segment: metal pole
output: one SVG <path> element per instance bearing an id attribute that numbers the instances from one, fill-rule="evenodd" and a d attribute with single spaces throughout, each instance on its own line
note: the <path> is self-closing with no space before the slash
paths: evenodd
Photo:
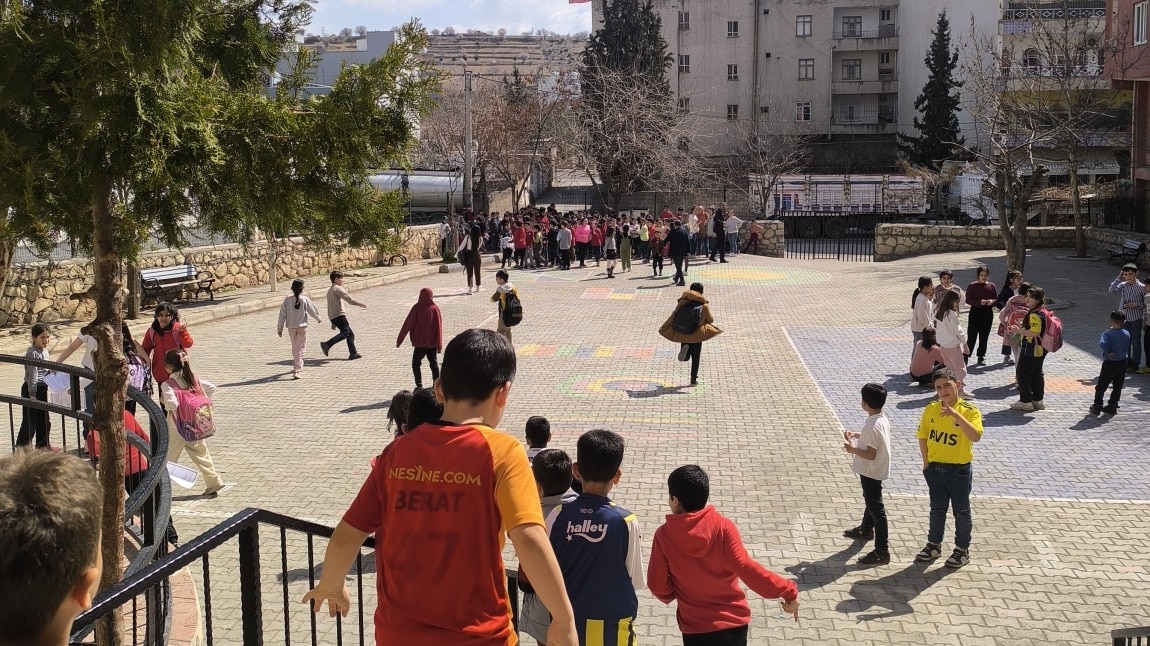
<path id="1" fill-rule="evenodd" d="M 464 104 L 465 108 L 464 157 L 465 164 L 463 182 L 464 186 L 465 208 L 473 208 L 473 178 L 474 164 L 473 141 L 472 106 L 472 72 L 466 71 L 465 79 Z"/>

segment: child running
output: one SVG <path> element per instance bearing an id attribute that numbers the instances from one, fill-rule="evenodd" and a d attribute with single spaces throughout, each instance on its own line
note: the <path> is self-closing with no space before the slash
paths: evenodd
<path id="1" fill-rule="evenodd" d="M 844 537 L 865 541 L 873 538 L 875 542 L 873 551 L 859 559 L 858 565 L 883 565 L 890 562 L 887 515 L 882 498 L 882 481 L 890 477 L 890 423 L 882 410 L 887 398 L 887 391 L 881 384 L 869 383 L 863 386 L 861 393 L 861 407 L 868 415 L 861 432 L 844 431 L 844 451 L 854 456 L 852 470 L 860 476 L 865 508 L 861 525 L 843 532 Z"/>
<path id="2" fill-rule="evenodd" d="M 641 536 L 636 515 L 614 504 L 608 496 L 623 474 L 621 468 L 625 445 L 622 437 L 608 430 L 596 429 L 583 434 L 577 442 L 577 460 L 573 471 L 582 483 L 582 492 L 574 502 L 557 507 L 547 518 L 547 529 L 573 609 L 580 644 L 587 646 L 633 646 L 636 642 L 633 624 L 638 610 L 636 591 L 644 586 Z"/>
<path id="3" fill-rule="evenodd" d="M 226 486 L 216 470 L 205 440 L 192 441 L 186 439 L 179 431 L 178 421 L 191 421 L 180 419 L 180 395 L 177 391 L 192 391 L 202 396 L 211 397 L 216 388 L 213 384 L 200 378 L 194 373 L 187 356 L 182 350 L 172 349 L 165 354 L 164 361 L 169 378 L 161 384 L 161 402 L 168 416 L 169 436 L 169 446 L 166 458 L 168 462 L 178 463 L 181 454 L 186 451 L 190 459 L 204 477 L 206 487 L 204 496 L 214 496 Z"/>
<path id="4" fill-rule="evenodd" d="M 796 584 L 764 568 L 748 555 L 735 524 L 709 505 L 709 480 L 705 471 L 697 465 L 686 465 L 673 470 L 668 479 L 670 514 L 654 536 L 647 576 L 647 586 L 655 597 L 665 604 L 677 599 L 676 615 L 684 646 L 745 646 L 748 642 L 750 608 L 739 582 L 743 582 L 756 593 L 766 598 L 781 599 L 782 610 L 798 619 L 799 604 Z"/>

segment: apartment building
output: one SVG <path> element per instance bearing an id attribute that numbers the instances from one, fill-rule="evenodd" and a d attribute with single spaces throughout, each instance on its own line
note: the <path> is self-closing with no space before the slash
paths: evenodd
<path id="1" fill-rule="evenodd" d="M 1134 195 L 1138 202 L 1144 204 L 1150 203 L 1150 45 L 1148 41 L 1148 29 L 1150 25 L 1150 4 L 1144 0 L 1109 0 L 1108 4 L 1106 33 L 1115 48 L 1106 64 L 1105 73 L 1115 87 L 1129 90 L 1132 94 L 1132 139 L 1130 149 L 1130 175 L 1133 181 Z M 1149 214 L 1141 213 L 1142 222 L 1144 227 Z"/>

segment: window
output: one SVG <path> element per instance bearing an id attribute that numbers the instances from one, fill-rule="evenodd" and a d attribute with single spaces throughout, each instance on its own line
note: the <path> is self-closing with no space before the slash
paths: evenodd
<path id="1" fill-rule="evenodd" d="M 738 21 L 727 21 L 727 38 L 739 38 L 739 25 Z"/>
<path id="2" fill-rule="evenodd" d="M 880 52 L 880 64 L 883 65 L 890 64 L 891 57 L 889 52 Z"/>
<path id="3" fill-rule="evenodd" d="M 856 102 L 847 103 L 846 110 L 846 122 L 853 122 L 860 121 L 862 117 L 862 111 L 861 104 Z"/>
<path id="4" fill-rule="evenodd" d="M 727 81 L 738 81 L 738 64 L 727 64 Z"/>
<path id="5" fill-rule="evenodd" d="M 678 73 L 690 73 L 690 56 L 681 54 L 678 57 Z"/>
<path id="6" fill-rule="evenodd" d="M 1023 55 L 1023 61 L 1024 65 L 1030 72 L 1035 73 L 1039 72 L 1041 67 L 1041 57 L 1039 52 L 1035 49 L 1027 49 Z"/>
<path id="7" fill-rule="evenodd" d="M 811 110 L 812 102 L 796 102 L 796 122 L 807 122 L 811 121 Z"/>
<path id="8" fill-rule="evenodd" d="M 690 13 L 685 11 L 678 11 L 678 29 L 681 31 L 685 31 L 690 29 Z"/>
<path id="9" fill-rule="evenodd" d="M 1133 30 L 1133 45 L 1142 45 L 1147 43 L 1147 26 L 1146 22 L 1147 16 L 1147 2 L 1140 2 L 1134 5 L 1133 10 L 1132 28 Z"/>
<path id="10" fill-rule="evenodd" d="M 796 17 L 796 37 L 808 37 L 812 35 L 812 23 L 813 17 L 810 15 L 801 15 Z"/>
<path id="11" fill-rule="evenodd" d="M 728 104 L 726 107 L 726 117 L 728 121 L 736 121 L 738 118 L 739 107 L 738 104 Z"/>
<path id="12" fill-rule="evenodd" d="M 844 59 L 842 65 L 842 76 L 843 80 L 861 80 L 861 59 Z"/>
<path id="13" fill-rule="evenodd" d="M 892 9 L 880 9 L 880 22 L 892 22 Z"/>
<path id="14" fill-rule="evenodd" d="M 862 16 L 843 16 L 842 31 L 842 37 L 861 37 L 862 27 Z"/>
<path id="15" fill-rule="evenodd" d="M 681 114 L 685 114 L 689 113 L 690 109 L 690 100 L 689 96 L 684 98 L 679 98 L 677 102 L 678 112 Z"/>
<path id="16" fill-rule="evenodd" d="M 799 59 L 799 73 L 798 78 L 801 80 L 810 80 L 815 78 L 814 71 L 814 59 Z"/>

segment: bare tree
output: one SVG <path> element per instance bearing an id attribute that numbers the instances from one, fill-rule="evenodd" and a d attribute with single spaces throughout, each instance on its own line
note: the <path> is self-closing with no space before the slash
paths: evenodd
<path id="1" fill-rule="evenodd" d="M 359 25 L 355 27 L 354 31 L 357 36 L 361 38 L 366 37 L 368 31 L 366 26 L 362 25 Z"/>

